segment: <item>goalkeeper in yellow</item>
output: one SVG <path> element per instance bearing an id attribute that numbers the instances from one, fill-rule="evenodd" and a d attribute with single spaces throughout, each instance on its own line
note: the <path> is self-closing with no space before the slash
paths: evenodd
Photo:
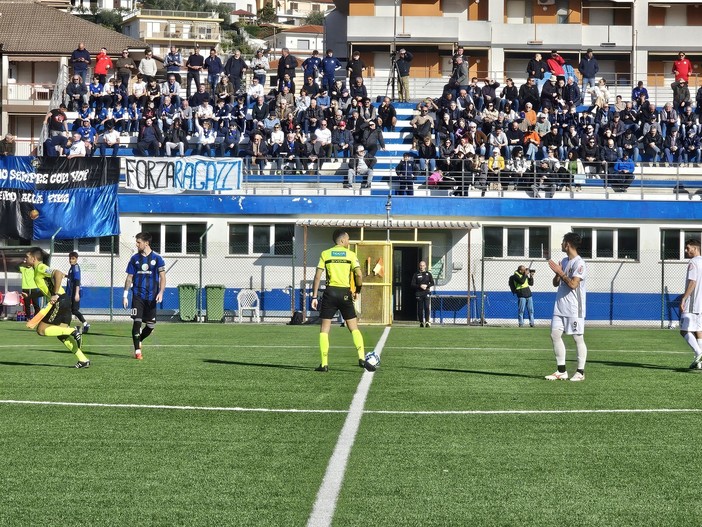
<path id="1" fill-rule="evenodd" d="M 318 309 L 318 296 L 322 273 L 326 272 L 326 286 L 319 309 L 321 321 L 319 340 L 321 356 L 321 364 L 314 371 L 328 372 L 329 334 L 332 320 L 339 309 L 348 329 L 351 333 L 358 355 L 358 363 L 361 368 L 366 368 L 363 336 L 358 328 L 358 321 L 353 301 L 361 291 L 362 285 L 362 274 L 360 265 L 356 254 L 349 249 L 349 235 L 344 229 L 336 229 L 333 234 L 333 240 L 336 246 L 322 252 L 317 267 L 313 285 L 311 307 L 314 311 Z M 351 280 L 352 272 L 355 280 L 355 290 L 351 291 Z"/>
<path id="2" fill-rule="evenodd" d="M 46 256 L 43 250 L 35 247 L 30 249 L 26 254 L 26 261 L 28 265 L 34 268 L 36 285 L 45 297 L 47 302 L 53 306 L 38 325 L 36 329 L 37 333 L 42 336 L 57 337 L 69 350 L 75 354 L 78 360 L 74 368 L 86 368 L 90 367 L 90 362 L 81 350 L 82 335 L 80 329 L 68 327 L 72 319 L 71 300 L 65 292 L 62 286 L 62 282 L 65 275 L 60 270 L 49 267 L 45 262 Z"/>

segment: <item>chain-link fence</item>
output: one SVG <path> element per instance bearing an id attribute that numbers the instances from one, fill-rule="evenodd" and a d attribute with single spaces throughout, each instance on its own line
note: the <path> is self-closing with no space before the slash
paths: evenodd
<path id="1" fill-rule="evenodd" d="M 309 307 L 313 280 L 320 253 L 332 245 L 322 237 L 307 236 L 290 224 L 283 229 L 253 228 L 250 236 L 239 236 L 236 229 L 231 229 L 228 244 L 207 240 L 204 231 L 173 233 L 165 225 L 165 239 L 156 235 L 152 247 L 166 259 L 167 286 L 159 316 L 168 320 L 231 321 L 250 321 L 287 322 L 295 311 L 302 311 L 308 320 L 317 318 Z M 558 261 L 565 256 L 560 247 L 550 248 L 543 244 L 536 248 L 510 243 L 497 246 L 474 241 L 469 246 L 463 238 L 455 244 L 454 235 L 444 234 L 414 244 L 398 231 L 389 231 L 394 262 L 361 260 L 361 267 L 369 283 L 379 275 L 391 292 L 387 297 L 395 322 L 416 320 L 415 298 L 408 279 L 416 271 L 418 260 L 425 260 L 435 279 L 432 302 L 432 319 L 435 324 L 480 325 L 517 325 L 517 297 L 509 290 L 509 278 L 521 264 L 535 271 L 532 291 L 537 326 L 550 323 L 556 291 L 552 284 L 553 274 L 548 265 L 548 258 Z M 609 246 L 601 238 L 597 247 L 588 246 L 581 251 L 587 264 L 587 325 L 633 325 L 651 327 L 677 326 L 679 298 L 684 288 L 687 261 L 674 251 L 662 259 L 659 251 L 644 251 L 621 236 Z M 82 308 L 90 315 L 117 321 L 130 315 L 122 304 L 126 265 L 135 248 L 131 240 L 107 237 L 96 240 L 57 241 L 51 266 L 68 271 L 68 251 L 79 250 L 82 272 Z M 253 291 L 255 296 L 248 295 L 246 306 L 252 308 L 241 312 L 244 291 Z M 375 239 L 384 240 L 384 229 Z M 532 228 L 534 240 L 539 237 L 537 230 Z M 361 233 L 350 230 L 353 238 Z"/>

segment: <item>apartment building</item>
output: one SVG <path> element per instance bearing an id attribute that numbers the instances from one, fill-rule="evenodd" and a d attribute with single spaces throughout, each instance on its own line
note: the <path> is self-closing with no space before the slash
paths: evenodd
<path id="1" fill-rule="evenodd" d="M 223 20 L 216 12 L 200 12 L 145 9 L 137 9 L 123 15 L 122 33 L 132 38 L 142 40 L 148 44 L 156 56 L 165 56 L 173 45 L 182 49 L 192 48 L 196 45 L 202 48 L 218 47 L 221 38 L 220 25 Z"/>
<path id="2" fill-rule="evenodd" d="M 555 48 L 576 67 L 586 48 L 592 48 L 600 64 L 600 72 L 611 84 L 628 85 L 633 81 L 642 80 L 649 86 L 668 86 L 672 79 L 671 68 L 679 50 L 685 50 L 697 73 L 702 59 L 702 43 L 698 37 L 702 19 L 702 4 L 673 0 L 662 3 L 648 0 L 421 0 L 335 0 L 336 10 L 326 18 L 326 45 L 338 50 L 359 49 L 372 74 L 386 75 L 390 66 L 390 51 L 394 46 L 407 48 L 413 52 L 412 77 L 439 78 L 450 73 L 452 55 L 458 45 L 463 45 L 469 58 L 471 73 L 482 77 L 489 74 L 500 80 L 507 76 L 517 79 L 523 78 L 528 60 L 537 52 L 548 53 Z M 697 74 L 691 80 L 691 85 L 697 86 Z"/>

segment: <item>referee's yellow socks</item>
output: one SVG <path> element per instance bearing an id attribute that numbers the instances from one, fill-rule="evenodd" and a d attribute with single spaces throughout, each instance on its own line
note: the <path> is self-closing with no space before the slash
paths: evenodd
<path id="1" fill-rule="evenodd" d="M 329 333 L 320 332 L 319 337 L 319 344 L 321 356 L 321 366 L 328 366 L 329 339 Z"/>
<path id="2" fill-rule="evenodd" d="M 364 342 L 362 334 L 360 330 L 356 329 L 351 332 L 354 344 L 357 350 L 358 356 L 359 359 L 363 360 L 365 359 Z"/>

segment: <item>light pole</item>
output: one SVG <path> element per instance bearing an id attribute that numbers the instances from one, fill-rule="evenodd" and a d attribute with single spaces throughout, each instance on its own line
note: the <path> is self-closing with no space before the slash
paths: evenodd
<path id="1" fill-rule="evenodd" d="M 392 218 L 391 219 L 392 201 L 391 195 L 392 194 L 388 193 L 387 200 L 385 205 L 386 213 L 386 241 L 390 243 L 390 230 Z"/>

